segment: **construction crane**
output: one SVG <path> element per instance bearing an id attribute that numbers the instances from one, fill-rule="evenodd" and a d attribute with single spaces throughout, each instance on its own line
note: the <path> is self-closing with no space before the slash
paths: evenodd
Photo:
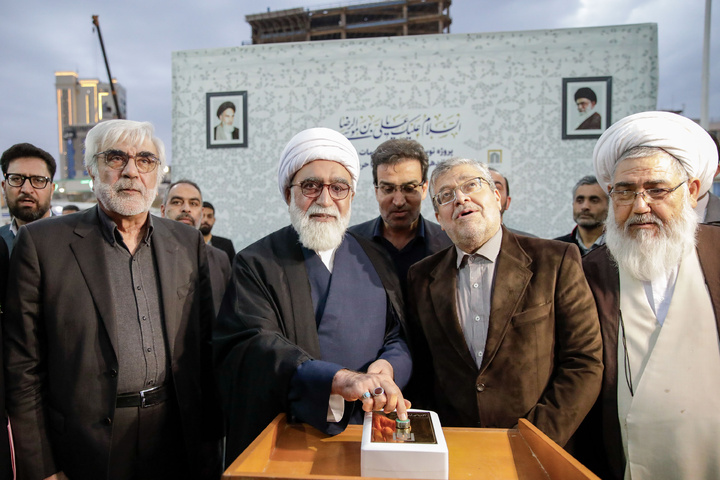
<path id="1" fill-rule="evenodd" d="M 93 23 L 96 28 L 98 35 L 103 56 L 106 68 L 112 95 L 115 107 L 116 115 L 118 119 L 122 119 L 123 117 L 122 113 L 119 107 L 115 85 L 113 82 L 107 57 L 101 33 L 99 24 L 98 15 L 93 15 L 92 18 Z"/>

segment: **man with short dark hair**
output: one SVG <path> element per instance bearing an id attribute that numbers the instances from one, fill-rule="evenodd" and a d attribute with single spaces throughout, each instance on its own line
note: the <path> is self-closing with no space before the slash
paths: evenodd
<path id="1" fill-rule="evenodd" d="M 620 119 L 601 136 L 594 149 L 593 162 L 597 178 L 610 194 L 610 206 L 606 228 L 606 245 L 589 253 L 583 260 L 584 271 L 596 301 L 603 338 L 603 388 L 598 404 L 599 417 L 589 415 L 586 434 L 577 440 L 590 442 L 588 450 L 607 461 L 608 472 L 597 463 L 597 472 L 605 479 L 684 479 L 717 478 L 720 471 L 720 452 L 717 441 L 720 424 L 720 259 L 716 250 L 720 242 L 720 228 L 702 225 L 693 209 L 699 197 L 710 189 L 718 162 L 717 151 L 707 133 L 691 119 L 667 112 L 643 112 Z"/>
<path id="2" fill-rule="evenodd" d="M 437 164 L 430 179 L 430 191 L 439 223 L 455 245 L 411 266 L 408 278 L 408 333 L 413 352 L 413 384 L 415 405 L 438 411 L 444 426 L 512 428 L 520 418 L 526 418 L 563 447 L 597 399 L 602 375 L 602 347 L 595 305 L 582 271 L 580 253 L 575 245 L 512 234 L 501 225 L 499 193 L 486 166 L 472 159 L 454 158 Z"/>
<path id="3" fill-rule="evenodd" d="M 210 334 L 214 314 L 205 245 L 197 229 L 149 214 L 163 175 L 164 147 L 150 123 L 107 119 L 89 130 L 85 143 L 85 167 L 92 179 L 98 205 L 79 213 L 26 224 L 20 228 L 10 266 L 10 282 L 3 321 L 7 409 L 12 425 L 18 479 L 82 479 L 185 478 L 215 480 L 221 475 L 220 448 L 222 421 L 212 373 Z"/>
<path id="4" fill-rule="evenodd" d="M 234 119 L 236 110 L 235 103 L 227 101 L 220 105 L 217 111 L 217 116 L 221 123 L 214 128 L 214 139 L 217 141 L 222 141 L 239 140 L 239 128 L 234 126 Z"/>
<path id="5" fill-rule="evenodd" d="M 163 217 L 182 222 L 195 228 L 199 228 L 203 215 L 202 211 L 203 207 L 202 195 L 199 185 L 190 180 L 182 179 L 171 184 L 166 191 L 164 201 L 160 208 Z M 206 244 L 211 281 L 213 292 L 213 297 L 216 313 L 218 312 L 227 284 L 230 278 L 230 263 L 225 252 L 211 245 Z"/>
<path id="6" fill-rule="evenodd" d="M 407 279 L 407 272 L 411 265 L 424 258 L 451 245 L 451 241 L 438 225 L 423 218 L 421 214 L 421 206 L 427 192 L 428 157 L 421 144 L 413 140 L 391 139 L 379 145 L 371 157 L 372 171 L 376 197 L 380 211 L 380 217 L 352 227 L 348 231 L 372 240 L 385 248 L 392 258 L 404 291 Z"/>
<path id="7" fill-rule="evenodd" d="M 507 178 L 497 170 L 491 167 L 488 167 L 496 188 L 500 195 L 500 199 L 501 203 L 500 208 L 501 221 L 503 220 L 504 212 L 508 210 L 511 202 L 511 198 L 509 188 L 509 182 Z M 535 235 L 526 232 L 511 228 L 506 226 L 507 229 L 515 234 L 535 237 Z"/>
<path id="8" fill-rule="evenodd" d="M 79 212 L 80 210 L 78 206 L 73 204 L 69 204 L 62 207 L 62 215 L 66 215 Z"/>
<path id="9" fill-rule="evenodd" d="M 211 232 L 216 221 L 214 205 L 207 201 L 203 201 L 202 218 L 201 224 L 199 230 L 203 235 L 205 243 L 211 245 L 224 251 L 227 255 L 231 263 L 231 265 L 236 253 L 233 243 L 230 239 L 211 234 Z"/>
<path id="10" fill-rule="evenodd" d="M 280 413 L 286 413 L 291 420 L 305 422 L 326 433 L 335 434 L 342 432 L 348 423 L 362 423 L 364 412 L 374 410 L 397 411 L 399 418 L 406 418 L 407 405 L 400 390 L 407 382 L 411 369 L 410 354 L 401 331 L 404 315 L 401 290 L 395 271 L 384 250 L 376 244 L 346 231 L 360 169 L 358 154 L 352 144 L 339 132 L 326 128 L 312 128 L 296 134 L 283 150 L 278 170 L 278 185 L 283 199 L 288 205 L 291 225 L 274 232 L 238 253 L 233 264 L 233 275 L 217 319 L 213 341 L 218 376 L 228 420 L 227 439 L 228 458 L 233 459 Z"/>
<path id="11" fill-rule="evenodd" d="M 573 188 L 573 216 L 576 226 L 570 234 L 556 238 L 556 240 L 577 244 L 583 256 L 605 243 L 605 222 L 608 212 L 608 197 L 606 193 L 599 185 L 595 176 L 590 175 L 581 178 Z"/>
<path id="12" fill-rule="evenodd" d="M 53 179 L 56 169 L 55 159 L 47 152 L 29 143 L 21 143 L 12 146 L 0 156 L 0 165 L 3 175 L 2 187 L 8 209 L 12 217 L 11 223 L 0 227 L 0 235 L 6 243 L 11 253 L 18 230 L 21 226 L 39 219 L 51 216 L 51 201 L 55 185 Z"/>
<path id="13" fill-rule="evenodd" d="M 597 103 L 597 97 L 594 91 L 588 87 L 582 87 L 576 91 L 574 97 L 582 122 L 576 129 L 577 130 L 601 129 L 601 115 L 594 110 Z"/>

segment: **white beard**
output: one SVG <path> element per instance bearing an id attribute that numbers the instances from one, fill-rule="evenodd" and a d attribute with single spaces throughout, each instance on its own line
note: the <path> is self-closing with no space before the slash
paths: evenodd
<path id="1" fill-rule="evenodd" d="M 679 265 L 684 255 L 696 246 L 696 232 L 699 221 L 699 217 L 694 211 L 690 204 L 688 193 L 684 191 L 683 210 L 665 225 L 652 213 L 641 215 L 631 215 L 626 221 L 622 228 L 618 226 L 615 220 L 613 207 L 609 208 L 606 226 L 606 244 L 618 266 L 629 273 L 633 277 L 642 281 L 648 281 L 665 276 Z M 640 221 L 654 221 L 660 227 L 656 234 L 644 230 L 638 231 L 634 237 L 628 232 L 628 225 Z"/>
<path id="2" fill-rule="evenodd" d="M 594 113 L 595 113 L 595 107 L 589 107 L 583 112 L 578 111 L 578 118 L 581 123 L 588 118 Z"/>
<path id="3" fill-rule="evenodd" d="M 344 217 L 340 216 L 339 211 L 335 205 L 328 207 L 322 207 L 315 204 L 311 205 L 305 213 L 297 206 L 292 194 L 288 210 L 290 214 L 291 223 L 298 234 L 301 244 L 310 250 L 318 252 L 335 249 L 342 243 L 345 232 L 349 224 L 350 216 L 350 208 Z M 320 214 L 331 215 L 335 217 L 335 221 L 323 222 L 316 221 L 311 218 L 312 214 Z"/>
<path id="4" fill-rule="evenodd" d="M 102 182 L 96 177 L 93 188 L 100 203 L 109 210 L 123 216 L 134 216 L 149 211 L 154 200 L 157 194 L 157 186 L 151 190 L 147 190 L 145 186 L 139 180 L 135 181 L 127 179 L 120 179 L 112 185 Z M 134 196 L 128 196 L 118 191 L 121 189 L 130 187 L 141 192 L 141 198 Z"/>

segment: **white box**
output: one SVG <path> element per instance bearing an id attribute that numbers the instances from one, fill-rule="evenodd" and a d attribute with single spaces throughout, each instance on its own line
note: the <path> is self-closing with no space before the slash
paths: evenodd
<path id="1" fill-rule="evenodd" d="M 361 449 L 361 476 L 376 477 L 418 479 L 448 479 L 449 463 L 448 450 L 437 413 L 430 411 L 412 409 L 407 411 L 411 426 L 412 441 L 398 440 L 395 425 L 396 413 L 386 414 L 379 412 L 367 412 L 364 419 Z"/>

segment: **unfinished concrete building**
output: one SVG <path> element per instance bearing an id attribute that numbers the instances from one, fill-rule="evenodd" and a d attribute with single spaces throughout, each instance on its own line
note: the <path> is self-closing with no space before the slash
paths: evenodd
<path id="1" fill-rule="evenodd" d="M 347 4 L 313 10 L 298 8 L 274 11 L 246 16 L 246 21 L 252 26 L 252 44 L 259 44 L 378 37 L 450 33 L 451 18 L 449 14 L 450 0 L 391 0 L 380 2 Z"/>

